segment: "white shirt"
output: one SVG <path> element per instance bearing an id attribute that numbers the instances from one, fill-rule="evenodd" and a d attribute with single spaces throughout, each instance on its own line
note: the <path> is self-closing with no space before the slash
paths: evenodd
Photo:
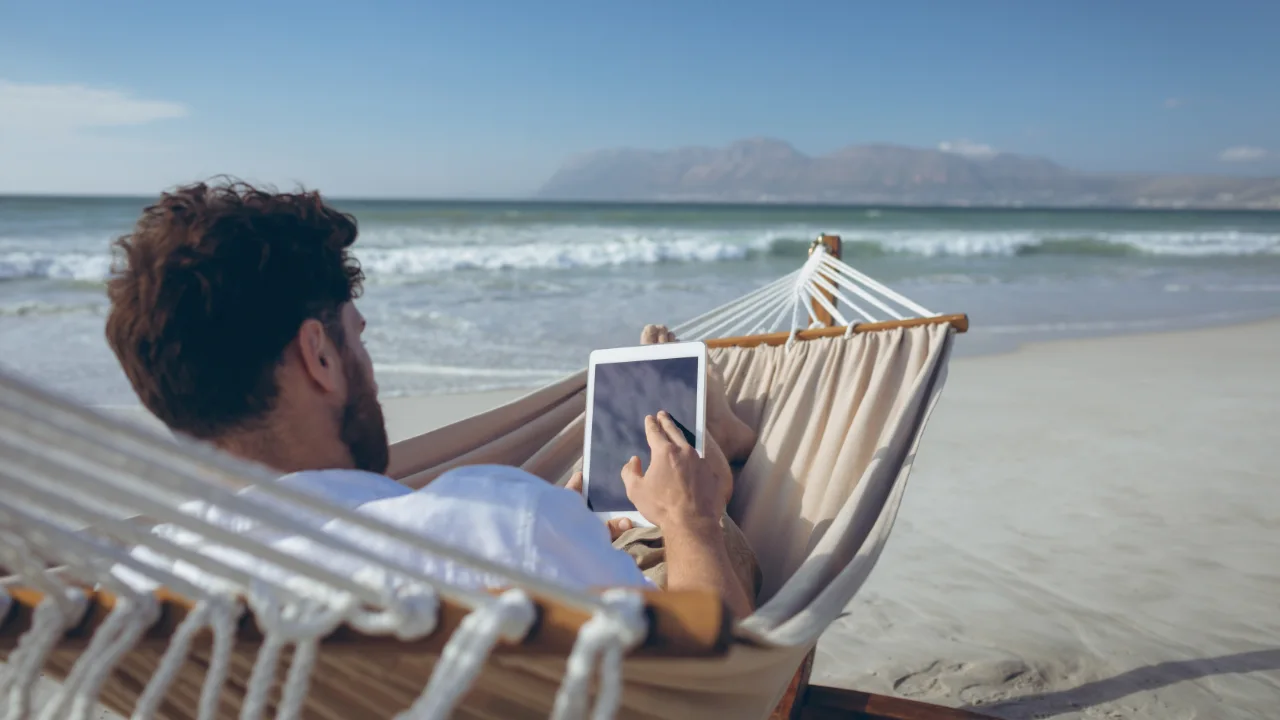
<path id="1" fill-rule="evenodd" d="M 416 492 L 382 475 L 352 470 L 305 471 L 284 476 L 277 481 L 332 503 L 458 549 L 574 589 L 613 586 L 651 587 L 630 556 L 612 546 L 606 526 L 575 494 L 514 467 L 481 465 L 451 470 Z M 378 555 L 394 560 L 451 585 L 472 588 L 512 586 L 512 582 L 443 557 L 424 553 L 393 540 L 264 497 L 261 491 L 250 487 L 240 494 L 310 527 L 321 528 Z M 182 510 L 259 543 L 266 544 L 347 576 L 372 573 L 369 563 L 197 500 L 183 505 Z M 154 529 L 159 536 L 264 578 L 283 582 L 298 581 L 294 575 L 260 559 L 168 524 Z M 217 585 L 208 575 L 191 565 L 138 547 L 133 556 L 149 564 L 155 564 L 204 586 Z M 120 576 L 143 587 L 155 585 L 120 569 Z"/>

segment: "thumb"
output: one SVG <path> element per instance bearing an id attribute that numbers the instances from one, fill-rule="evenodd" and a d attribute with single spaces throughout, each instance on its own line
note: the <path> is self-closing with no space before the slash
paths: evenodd
<path id="1" fill-rule="evenodd" d="M 621 471 L 621 475 L 625 486 L 629 486 L 638 481 L 643 477 L 643 471 L 640 459 L 634 455 L 623 467 Z"/>
<path id="2" fill-rule="evenodd" d="M 634 525 L 630 519 L 626 518 L 620 518 L 608 521 L 608 525 L 611 541 L 616 540 L 624 533 L 632 528 Z"/>

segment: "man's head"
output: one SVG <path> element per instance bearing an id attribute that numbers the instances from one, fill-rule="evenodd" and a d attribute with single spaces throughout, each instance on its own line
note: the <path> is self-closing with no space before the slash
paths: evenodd
<path id="1" fill-rule="evenodd" d="M 361 339 L 364 321 L 352 302 L 360 293 L 363 274 L 348 250 L 358 235 L 354 218 L 329 207 L 316 192 L 272 193 L 238 183 L 208 185 L 201 183 L 163 194 L 158 202 L 146 208 L 132 232 L 117 242 L 118 258 L 107 287 L 111 308 L 106 327 L 106 337 L 143 404 L 172 430 L 200 438 L 285 471 L 346 466 L 383 473 L 388 459 L 387 437 L 369 356 Z"/>

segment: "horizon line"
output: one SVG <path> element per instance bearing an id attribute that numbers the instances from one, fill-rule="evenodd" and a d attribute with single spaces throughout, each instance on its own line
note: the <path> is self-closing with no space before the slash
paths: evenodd
<path id="1" fill-rule="evenodd" d="M 836 209 L 865 210 L 885 209 L 924 210 L 1050 212 L 1136 212 L 1280 213 L 1280 208 L 1269 207 L 1184 205 L 1174 206 L 1083 204 L 1060 205 L 1030 204 L 970 204 L 966 203 L 932 204 L 889 201 L 881 202 L 834 202 L 649 199 L 587 199 L 541 198 L 534 196 L 473 196 L 469 197 L 389 195 L 328 195 L 321 192 L 325 199 L 333 203 L 353 202 L 496 205 L 503 204 L 519 204 L 553 206 L 585 205 L 714 208 L 760 208 L 832 210 Z M 0 192 L 0 200 L 17 199 L 61 200 L 128 200 L 147 201 L 156 198 L 160 194 L 60 193 L 32 192 L 17 193 Z"/>

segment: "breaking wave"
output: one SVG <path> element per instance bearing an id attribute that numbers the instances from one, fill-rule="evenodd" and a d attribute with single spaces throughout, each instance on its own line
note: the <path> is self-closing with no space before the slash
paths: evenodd
<path id="1" fill-rule="evenodd" d="M 102 281 L 108 276 L 111 264 L 111 257 L 108 253 L 96 254 L 81 252 L 70 252 L 60 253 L 15 251 L 0 254 L 0 280 L 31 279 L 41 279 L 86 282 Z"/>
<path id="2" fill-rule="evenodd" d="M 417 277 L 452 271 L 552 270 L 674 263 L 711 263 L 744 261 L 764 257 L 804 257 L 814 235 L 799 229 L 770 231 L 661 228 L 625 229 L 603 226 L 545 226 L 520 230 L 491 226 L 444 233 L 416 227 L 376 227 L 363 232 L 356 253 L 371 280 Z M 1280 255 L 1280 234 L 1231 231 L 1187 232 L 1062 232 L 962 230 L 894 231 L 871 233 L 863 230 L 842 233 L 847 258 L 902 257 L 1101 257 L 1150 256 L 1191 257 Z M 38 279 L 77 282 L 101 282 L 109 275 L 112 256 L 78 249 L 59 252 L 44 250 L 0 251 L 0 280 Z"/>

